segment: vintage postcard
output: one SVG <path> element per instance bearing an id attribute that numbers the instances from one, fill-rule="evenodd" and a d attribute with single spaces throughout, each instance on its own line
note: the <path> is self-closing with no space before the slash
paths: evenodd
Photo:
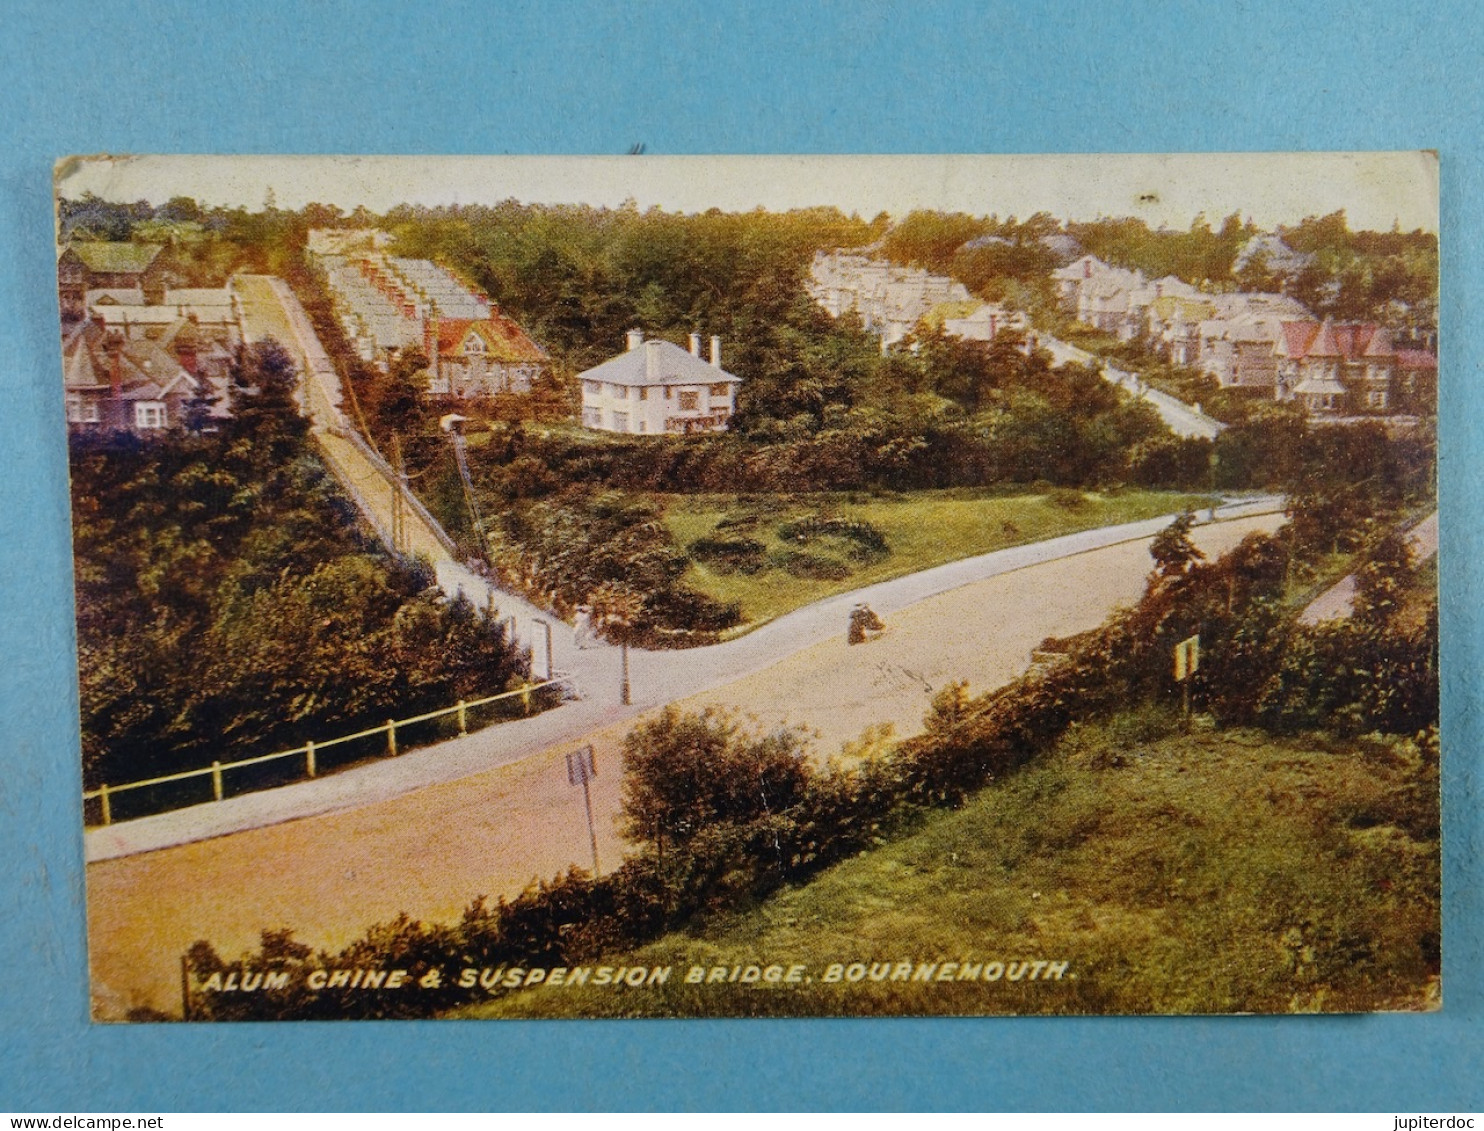
<path id="1" fill-rule="evenodd" d="M 92 1002 L 96 1020 L 1284 1013 L 1437 1009 L 1441 1003 L 1436 514 L 1438 173 L 1435 153 L 997 157 L 559 158 L 74 157 L 55 170 L 61 367 L 71 461 Z"/>

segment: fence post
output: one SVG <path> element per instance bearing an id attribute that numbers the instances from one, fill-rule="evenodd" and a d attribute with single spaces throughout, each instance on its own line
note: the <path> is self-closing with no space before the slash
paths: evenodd
<path id="1" fill-rule="evenodd" d="M 395 757 L 398 753 L 395 731 L 395 720 L 388 719 L 386 724 L 388 737 L 388 750 L 389 756 Z"/>
<path id="2" fill-rule="evenodd" d="M 305 752 L 306 754 L 306 768 L 307 776 L 311 778 L 315 778 L 317 769 L 314 743 L 311 741 L 306 742 Z"/>
<path id="3" fill-rule="evenodd" d="M 458 732 L 462 736 L 467 734 L 467 727 L 466 704 L 464 700 L 460 699 L 457 704 L 457 712 Z"/>
<path id="4" fill-rule="evenodd" d="M 531 701 L 530 684 L 523 681 L 521 689 L 521 693 L 523 706 L 523 713 L 528 716 L 531 709 Z"/>
<path id="5" fill-rule="evenodd" d="M 109 795 L 109 788 L 106 784 L 102 784 L 99 791 L 100 795 L 102 823 L 108 826 L 111 822 L 111 805 Z"/>
<path id="6" fill-rule="evenodd" d="M 219 802 L 223 800 L 223 785 L 221 765 L 220 760 L 214 760 L 212 764 L 212 779 L 214 795 L 215 800 Z"/>

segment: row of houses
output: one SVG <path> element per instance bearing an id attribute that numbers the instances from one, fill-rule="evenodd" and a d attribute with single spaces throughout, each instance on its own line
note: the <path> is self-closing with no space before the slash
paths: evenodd
<path id="1" fill-rule="evenodd" d="M 390 237 L 384 232 L 368 230 L 313 230 L 308 234 L 307 255 L 324 274 L 339 323 L 361 359 L 384 368 L 396 352 L 420 349 L 428 359 L 429 394 L 438 398 L 467 399 L 507 393 L 527 393 L 548 364 L 548 356 L 515 321 L 501 313 L 489 297 L 432 261 L 389 255 L 385 249 Z"/>
<path id="2" fill-rule="evenodd" d="M 818 304 L 834 318 L 852 312 L 860 318 L 866 330 L 880 336 L 883 350 L 916 333 L 923 321 L 966 339 L 987 341 L 1006 328 L 1024 332 L 1030 326 L 1024 315 L 995 304 L 975 301 L 961 282 L 916 268 L 899 267 L 854 251 L 815 252 L 806 289 Z"/>
<path id="3" fill-rule="evenodd" d="M 1140 338 L 1174 364 L 1199 368 L 1223 386 L 1279 401 L 1300 403 L 1313 416 L 1424 414 L 1434 411 L 1437 361 L 1433 352 L 1395 344 L 1386 329 L 1374 323 L 1336 323 L 1317 320 L 1305 306 L 1289 295 L 1257 292 L 1209 294 L 1174 276 L 1150 281 L 1142 273 L 1111 266 L 1089 254 L 1052 274 L 1063 310 L 1084 325 L 1128 341 Z"/>

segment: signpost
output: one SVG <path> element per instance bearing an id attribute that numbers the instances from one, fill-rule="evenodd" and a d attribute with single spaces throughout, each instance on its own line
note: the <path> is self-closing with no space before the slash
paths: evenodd
<path id="1" fill-rule="evenodd" d="M 599 875 L 599 861 L 589 783 L 591 779 L 596 777 L 596 768 L 593 748 L 590 744 L 566 755 L 566 759 L 569 782 L 572 786 L 582 785 L 593 860 L 593 874 L 595 878 Z"/>
<path id="2" fill-rule="evenodd" d="M 1198 633 L 1178 643 L 1174 650 L 1174 679 L 1182 685 L 1183 715 L 1188 726 L 1190 715 L 1190 681 L 1199 666 L 1200 641 Z"/>

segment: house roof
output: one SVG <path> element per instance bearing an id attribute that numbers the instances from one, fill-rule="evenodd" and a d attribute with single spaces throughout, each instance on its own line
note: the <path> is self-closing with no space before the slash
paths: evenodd
<path id="1" fill-rule="evenodd" d="M 1216 312 L 1213 304 L 1202 299 L 1179 295 L 1166 294 L 1153 300 L 1151 308 L 1154 315 L 1160 319 L 1177 317 L 1186 322 L 1200 322 L 1210 319 Z"/>
<path id="2" fill-rule="evenodd" d="M 112 241 L 82 241 L 67 245 L 62 254 L 72 253 L 90 270 L 98 273 L 137 274 L 144 272 L 159 256 L 165 245 Z"/>
<path id="3" fill-rule="evenodd" d="M 1400 367 L 1404 369 L 1437 369 L 1437 356 L 1428 350 L 1400 349 L 1395 352 Z"/>
<path id="4" fill-rule="evenodd" d="M 658 339 L 651 339 L 578 375 L 578 380 L 593 380 L 628 386 L 648 386 L 723 383 L 741 383 L 741 379 L 691 354 L 677 345 Z"/>
<path id="5" fill-rule="evenodd" d="M 470 333 L 475 333 L 485 342 L 489 356 L 500 361 L 543 361 L 547 355 L 512 319 L 493 313 L 489 319 L 441 319 L 437 322 L 439 355 L 446 357 L 462 357 L 465 352 L 463 347 Z"/>
<path id="6" fill-rule="evenodd" d="M 1394 354 L 1388 334 L 1375 323 L 1289 322 L 1283 324 L 1283 337 L 1279 343 L 1280 350 L 1291 359 L 1329 357 L 1352 360 L 1362 357 L 1388 357 Z"/>
<path id="7" fill-rule="evenodd" d="M 1292 322 L 1284 321 L 1282 325 L 1282 336 L 1278 341 L 1279 348 L 1284 355 L 1294 360 L 1307 356 L 1310 345 L 1318 334 L 1320 325 L 1312 321 Z"/>
<path id="8" fill-rule="evenodd" d="M 130 288 L 96 288 L 88 289 L 85 294 L 85 305 L 90 307 L 96 305 L 111 305 L 140 306 L 145 305 L 146 301 L 142 288 L 134 287 Z"/>
<path id="9" fill-rule="evenodd" d="M 165 292 L 165 305 L 186 305 L 206 307 L 222 306 L 231 307 L 234 301 L 233 293 L 228 288 L 167 288 Z"/>

